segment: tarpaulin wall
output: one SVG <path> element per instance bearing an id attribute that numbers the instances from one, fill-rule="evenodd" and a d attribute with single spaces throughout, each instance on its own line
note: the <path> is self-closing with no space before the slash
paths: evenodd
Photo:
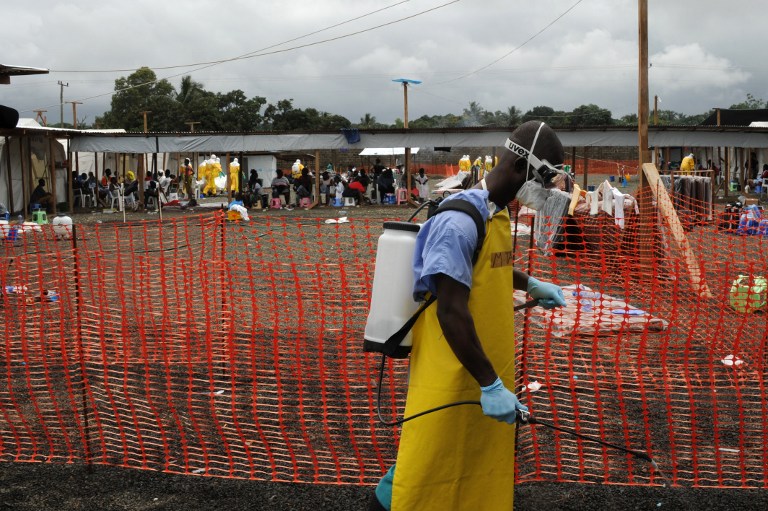
<path id="1" fill-rule="evenodd" d="M 379 425 L 376 416 L 376 380 L 379 358 L 361 353 L 380 220 L 328 225 L 318 218 L 264 217 L 250 223 L 229 223 L 219 214 L 155 222 L 79 226 L 74 240 L 57 240 L 49 225 L 3 246 L 1 284 L 19 287 L 3 292 L 0 328 L 5 341 L 0 362 L 0 461 L 102 464 L 179 473 L 311 483 L 372 484 L 394 460 L 398 430 Z M 623 229 L 607 216 L 572 218 L 547 255 L 531 249 L 527 235 L 516 236 L 516 266 L 562 284 L 590 288 L 566 288 L 569 307 L 550 314 L 537 309 L 517 313 L 518 394 L 537 417 L 628 448 L 648 452 L 676 485 L 768 487 L 768 406 L 765 389 L 766 325 L 763 314 L 744 311 L 744 301 L 729 305 L 731 285 L 738 276 L 763 274 L 767 257 L 765 236 L 719 230 L 694 219 L 686 226 L 690 247 L 713 298 L 702 297 L 701 284 L 693 285 L 687 256 L 673 243 L 655 213 L 645 224 L 629 213 Z M 659 475 L 646 461 L 537 426 L 519 427 L 518 482 L 551 481 L 662 485 Z M 407 368 L 402 360 L 386 366 L 382 407 L 386 416 L 402 414 Z"/>

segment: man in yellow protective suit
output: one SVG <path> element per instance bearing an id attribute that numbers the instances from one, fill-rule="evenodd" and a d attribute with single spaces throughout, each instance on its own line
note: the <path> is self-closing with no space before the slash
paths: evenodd
<path id="1" fill-rule="evenodd" d="M 239 185 L 240 165 L 237 158 L 233 158 L 235 159 L 230 163 L 229 167 L 230 181 L 230 190 L 233 192 L 239 192 Z"/>
<path id="2" fill-rule="evenodd" d="M 465 212 L 447 211 L 432 217 L 419 230 L 414 257 L 414 298 L 421 301 L 428 293 L 437 297 L 436 303 L 428 307 L 414 325 L 405 417 L 455 401 L 480 401 L 481 406 L 461 405 L 431 413 L 403 424 L 396 464 L 383 476 L 369 505 L 369 510 L 420 511 L 427 510 L 512 511 L 514 488 L 515 424 L 520 410 L 527 410 L 512 392 L 515 376 L 513 289 L 524 289 L 546 309 L 566 305 L 561 288 L 553 284 L 542 282 L 513 268 L 513 259 L 510 220 L 506 205 L 516 198 L 525 205 L 539 210 L 550 188 L 563 178 L 563 148 L 553 130 L 540 121 L 529 121 L 513 131 L 498 165 L 476 186 L 445 199 L 468 201 L 485 219 L 485 237 L 474 265 L 472 259 L 480 238 L 474 220 Z"/>
<path id="3" fill-rule="evenodd" d="M 680 173 L 684 175 L 689 175 L 693 174 L 695 164 L 693 152 L 688 155 L 688 156 L 684 157 L 681 163 L 680 168 Z"/>
<path id="4" fill-rule="evenodd" d="M 203 193 L 204 195 L 213 196 L 217 194 L 218 190 L 215 183 L 215 178 L 218 177 L 221 169 L 220 165 L 216 161 L 217 159 L 215 154 L 212 154 L 210 159 L 206 163 L 205 176 L 206 184 Z"/>

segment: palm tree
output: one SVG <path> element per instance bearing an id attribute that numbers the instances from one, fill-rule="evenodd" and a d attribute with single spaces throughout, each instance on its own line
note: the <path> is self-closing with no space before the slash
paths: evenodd
<path id="1" fill-rule="evenodd" d="M 363 128 L 375 128 L 377 125 L 376 117 L 370 114 L 371 113 L 366 113 L 360 120 L 358 127 Z"/>

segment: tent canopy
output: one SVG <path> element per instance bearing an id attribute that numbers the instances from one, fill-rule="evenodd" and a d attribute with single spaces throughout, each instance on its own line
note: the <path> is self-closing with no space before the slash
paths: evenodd
<path id="1" fill-rule="evenodd" d="M 405 154 L 405 147 L 393 147 L 389 148 L 366 148 L 358 154 L 361 156 L 386 156 L 401 155 Z M 411 154 L 415 154 L 419 152 L 419 147 L 410 147 Z"/>

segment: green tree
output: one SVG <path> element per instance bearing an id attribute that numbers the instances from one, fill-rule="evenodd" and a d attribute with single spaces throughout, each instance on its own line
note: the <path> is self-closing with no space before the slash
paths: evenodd
<path id="1" fill-rule="evenodd" d="M 221 130 L 242 132 L 255 131 L 264 125 L 264 118 L 261 113 L 261 109 L 266 103 L 266 98 L 260 97 L 256 97 L 248 99 L 244 92 L 240 90 L 235 90 L 224 94 L 218 94 L 216 95 L 218 109 L 221 114 L 219 121 L 222 125 L 217 129 Z"/>
<path id="2" fill-rule="evenodd" d="M 634 126 L 638 126 L 638 115 L 634 113 L 628 114 L 621 117 L 616 123 L 622 125 Z"/>
<path id="3" fill-rule="evenodd" d="M 123 128 L 129 131 L 143 131 L 143 111 L 150 111 L 154 112 L 153 108 L 158 111 L 152 119 L 151 129 L 157 129 L 156 125 L 165 127 L 166 119 L 162 116 L 171 114 L 173 109 L 170 104 L 175 98 L 176 93 L 172 85 L 166 79 L 158 80 L 156 74 L 149 67 L 142 67 L 127 77 L 122 77 L 115 80 L 115 93 L 112 97 L 111 104 L 111 110 L 105 113 L 101 118 L 97 117 L 96 122 L 104 128 Z"/>
<path id="4" fill-rule="evenodd" d="M 553 108 L 546 106 L 536 106 L 531 109 L 525 113 L 522 117 L 522 122 L 526 122 L 532 120 L 537 120 L 550 121 L 550 119 L 554 118 L 555 112 Z"/>
<path id="5" fill-rule="evenodd" d="M 473 101 L 469 103 L 469 107 L 464 109 L 462 115 L 462 126 L 479 126 L 484 124 L 485 111 L 477 102 Z"/>
<path id="6" fill-rule="evenodd" d="M 611 125 L 613 120 L 611 112 L 594 104 L 590 104 L 588 105 L 582 105 L 574 109 L 567 117 L 567 124 L 573 126 L 598 126 Z"/>
<path id="7" fill-rule="evenodd" d="M 768 102 L 764 101 L 760 98 L 756 98 L 749 92 L 745 101 L 732 105 L 728 108 L 733 109 L 746 109 L 750 110 L 768 108 Z"/>
<path id="8" fill-rule="evenodd" d="M 360 120 L 356 127 L 368 129 L 383 128 L 387 126 L 381 123 L 376 120 L 376 117 L 369 113 L 366 113 Z"/>

